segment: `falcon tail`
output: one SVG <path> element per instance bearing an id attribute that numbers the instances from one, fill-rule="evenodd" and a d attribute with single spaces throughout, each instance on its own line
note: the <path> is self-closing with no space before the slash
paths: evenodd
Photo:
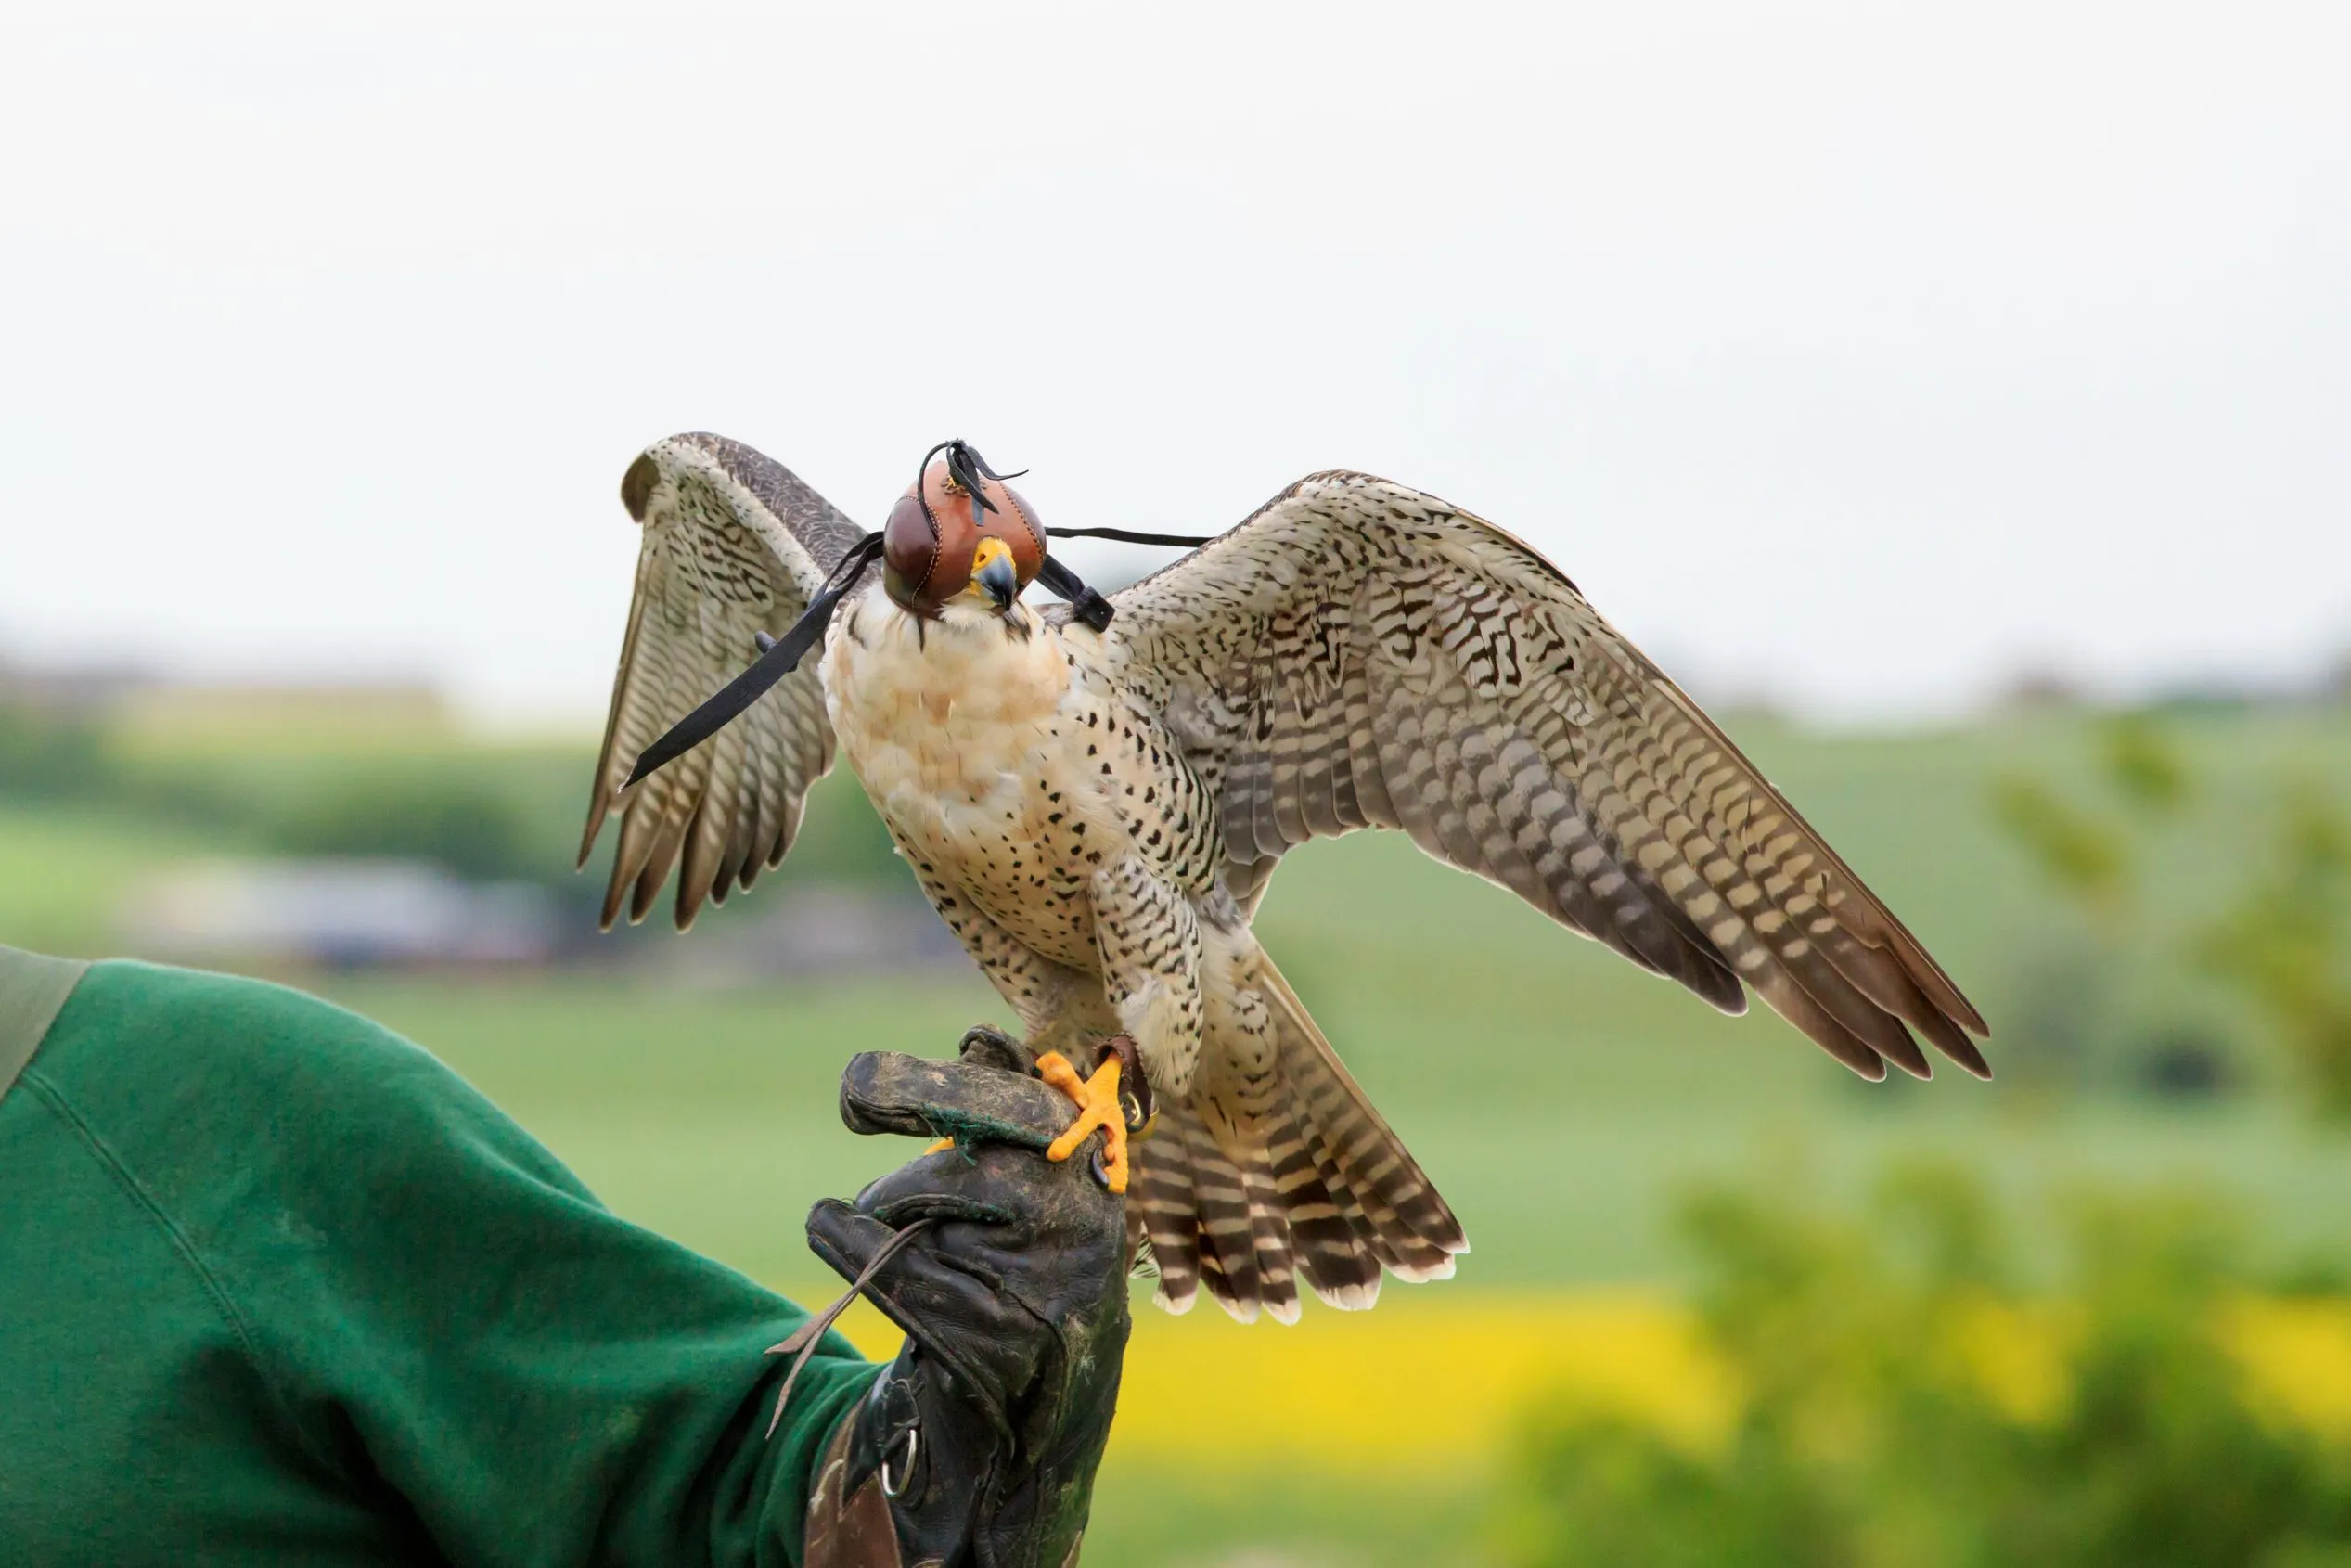
<path id="1" fill-rule="evenodd" d="M 1449 1277 L 1468 1243 L 1456 1217 L 1341 1062 L 1287 983 L 1259 948 L 1243 960 L 1255 968 L 1250 981 L 1265 1001 L 1276 1047 L 1274 1073 L 1227 1097 L 1204 1092 L 1200 1085 L 1184 1103 L 1163 1102 L 1152 1134 L 1132 1146 L 1136 1188 L 1129 1203 L 1130 1224 L 1160 1277 L 1156 1300 L 1170 1312 L 1188 1312 L 1202 1287 L 1238 1320 L 1253 1321 L 1262 1309 L 1282 1322 L 1297 1319 L 1300 1278 L 1324 1301 L 1342 1309 L 1368 1309 L 1377 1301 L 1382 1269 L 1412 1282 Z"/>

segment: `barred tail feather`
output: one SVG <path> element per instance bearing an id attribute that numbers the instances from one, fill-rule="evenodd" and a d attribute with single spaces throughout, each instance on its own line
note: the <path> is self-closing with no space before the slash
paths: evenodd
<path id="1" fill-rule="evenodd" d="M 1261 957 L 1258 980 L 1273 1009 L 1280 1045 L 1280 1071 L 1315 1137 L 1316 1160 L 1327 1189 L 1345 1192 L 1361 1215 L 1351 1224 L 1368 1251 L 1391 1272 L 1409 1283 L 1451 1277 L 1455 1257 L 1470 1249 L 1458 1220 L 1347 1070 L 1271 961 Z"/>
<path id="2" fill-rule="evenodd" d="M 1192 1178 L 1190 1145 L 1187 1124 L 1199 1119 L 1188 1103 L 1163 1102 L 1150 1136 L 1130 1141 L 1130 1184 L 1127 1204 L 1131 1239 L 1139 1230 L 1141 1244 L 1129 1247 L 1138 1259 L 1146 1251 L 1159 1279 L 1154 1299 L 1163 1309 L 1179 1316 L 1191 1310 L 1202 1276 L 1201 1218 Z"/>
<path id="3" fill-rule="evenodd" d="M 1194 1117 L 1168 1130 L 1182 1134 L 1185 1158 L 1190 1169 L 1197 1221 L 1196 1256 L 1201 1280 L 1211 1294 L 1243 1321 L 1254 1320 L 1262 1292 L 1257 1265 L 1257 1240 L 1240 1165 L 1227 1154 L 1201 1119 Z"/>
<path id="4" fill-rule="evenodd" d="M 1170 1312 L 1187 1312 L 1202 1288 L 1237 1319 L 1296 1320 L 1300 1279 L 1324 1301 L 1342 1309 L 1366 1309 L 1377 1302 L 1382 1269 L 1410 1282 L 1448 1277 L 1467 1243 L 1457 1219 L 1349 1074 L 1268 960 L 1259 951 L 1242 956 L 1235 978 L 1263 997 L 1274 1071 L 1253 1077 L 1204 1072 L 1184 1102 L 1163 1101 L 1153 1132 L 1135 1144 L 1130 1212 L 1160 1274 L 1157 1302 Z"/>

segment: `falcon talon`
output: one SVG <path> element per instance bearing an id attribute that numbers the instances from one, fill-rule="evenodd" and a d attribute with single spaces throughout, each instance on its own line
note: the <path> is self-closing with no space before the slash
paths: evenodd
<path id="1" fill-rule="evenodd" d="M 1127 1131 L 1121 1108 L 1119 1060 L 1114 1053 L 1105 1058 L 1091 1078 L 1081 1078 L 1068 1060 L 1058 1052 L 1047 1052 L 1037 1060 L 1043 1081 L 1069 1097 L 1079 1107 L 1077 1117 L 1046 1150 L 1046 1159 L 1057 1163 L 1067 1161 L 1091 1134 L 1098 1130 L 1103 1136 L 1104 1185 L 1111 1192 L 1124 1195 L 1128 1184 Z"/>
<path id="2" fill-rule="evenodd" d="M 1131 1035 L 1117 1035 L 1104 1042 L 1098 1061 L 1115 1059 L 1121 1069 L 1120 1110 L 1129 1135 L 1140 1136 L 1155 1119 L 1155 1101 L 1150 1079 L 1141 1060 L 1139 1049 Z"/>

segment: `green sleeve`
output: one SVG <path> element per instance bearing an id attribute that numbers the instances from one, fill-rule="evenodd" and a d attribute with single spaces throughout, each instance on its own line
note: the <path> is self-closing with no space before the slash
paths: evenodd
<path id="1" fill-rule="evenodd" d="M 764 1433 L 784 1367 L 764 1351 L 806 1320 L 803 1311 L 736 1273 L 611 1215 L 546 1150 L 423 1050 L 328 1004 L 254 983 L 120 963 L 92 970 L 36 1062 L 101 1135 L 217 1286 L 260 1374 L 308 1452 L 336 1484 L 385 1492 L 455 1564 L 796 1564 L 813 1463 L 840 1419 L 865 1392 L 875 1370 L 836 1336 L 825 1340 L 772 1438 Z"/>

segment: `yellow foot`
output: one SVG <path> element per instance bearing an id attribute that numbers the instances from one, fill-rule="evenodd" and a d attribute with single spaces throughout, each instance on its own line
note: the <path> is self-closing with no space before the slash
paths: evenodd
<path id="1" fill-rule="evenodd" d="M 950 1137 L 941 1138 L 927 1146 L 921 1152 L 925 1155 L 940 1152 L 956 1148 L 956 1140 Z"/>
<path id="2" fill-rule="evenodd" d="M 1039 1056 L 1035 1066 L 1042 1080 L 1069 1097 L 1080 1107 L 1077 1118 L 1046 1150 L 1048 1161 L 1065 1162 L 1098 1127 L 1105 1132 L 1104 1165 L 1109 1191 L 1124 1195 L 1128 1183 L 1127 1132 L 1120 1087 L 1120 1061 L 1115 1055 L 1107 1056 L 1090 1079 L 1082 1079 L 1068 1060 L 1056 1051 Z"/>

